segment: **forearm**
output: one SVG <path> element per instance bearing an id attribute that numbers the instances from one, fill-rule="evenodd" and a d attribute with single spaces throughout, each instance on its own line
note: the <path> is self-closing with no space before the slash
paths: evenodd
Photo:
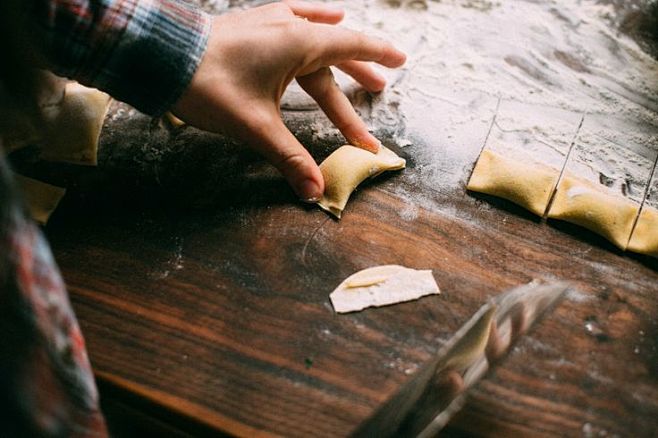
<path id="1" fill-rule="evenodd" d="M 37 36 L 37 46 L 49 68 L 58 75 L 75 79 L 82 83 L 105 91 L 117 99 L 124 101 L 149 114 L 158 114 L 167 110 L 178 98 L 191 79 L 204 53 L 209 31 L 210 18 L 198 9 L 175 0 L 31 0 L 33 9 L 26 15 Z"/>

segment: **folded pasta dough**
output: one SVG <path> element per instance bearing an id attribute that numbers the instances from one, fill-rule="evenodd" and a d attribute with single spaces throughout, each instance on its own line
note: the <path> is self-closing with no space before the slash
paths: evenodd
<path id="1" fill-rule="evenodd" d="M 630 240 L 627 249 L 634 252 L 658 257 L 658 210 L 652 207 L 644 206 L 642 211 L 638 219 Z"/>
<path id="2" fill-rule="evenodd" d="M 45 107 L 42 110 L 46 134 L 41 156 L 44 160 L 67 162 L 77 164 L 96 165 L 98 143 L 105 116 L 109 107 L 110 99 L 109 95 L 95 89 L 85 87 L 75 82 L 69 82 L 66 86 L 63 100 L 58 104 Z"/>
<path id="3" fill-rule="evenodd" d="M 372 178 L 388 170 L 399 170 L 405 167 L 406 161 L 390 150 L 382 146 L 377 154 L 349 145 L 344 145 L 336 150 L 319 165 L 325 181 L 325 192 L 317 204 L 326 211 L 339 218 L 348 201 L 351 194 L 358 185 L 367 178 Z"/>
<path id="4" fill-rule="evenodd" d="M 467 186 L 468 190 L 484 193 L 506 199 L 525 208 L 538 216 L 544 215 L 554 188 L 559 178 L 559 171 L 550 167 L 539 164 L 532 165 L 507 158 L 488 150 L 484 150 L 477 162 Z"/>
<path id="5" fill-rule="evenodd" d="M 34 220 L 42 224 L 46 223 L 53 212 L 64 195 L 66 190 L 62 188 L 55 186 L 30 178 L 15 173 L 15 179 L 19 187 L 23 194 L 30 214 Z"/>
<path id="6" fill-rule="evenodd" d="M 559 185 L 547 217 L 562 220 L 582 226 L 604 237 L 621 249 L 625 250 L 627 246 L 635 219 L 639 211 L 639 206 L 634 202 L 606 190 L 587 181 L 570 176 L 565 176 Z"/>

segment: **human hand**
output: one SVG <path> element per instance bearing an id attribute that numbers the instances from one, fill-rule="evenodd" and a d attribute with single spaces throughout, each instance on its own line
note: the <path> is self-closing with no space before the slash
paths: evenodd
<path id="1" fill-rule="evenodd" d="M 329 66 L 336 66 L 354 78 L 368 91 L 379 92 L 385 87 L 385 79 L 373 70 L 368 62 L 376 62 L 387 67 L 398 67 L 406 61 L 405 55 L 390 44 L 334 25 L 343 19 L 343 11 L 325 5 L 298 1 L 288 1 L 215 17 L 205 55 L 189 86 L 171 110 L 174 114 L 192 126 L 212 132 L 221 132 L 245 140 L 281 171 L 300 198 L 309 201 L 318 200 L 324 191 L 324 182 L 318 166 L 310 155 L 283 123 L 280 111 L 280 99 L 293 78 L 311 96 L 351 144 L 377 153 L 379 141 L 372 136 L 334 80 Z"/>

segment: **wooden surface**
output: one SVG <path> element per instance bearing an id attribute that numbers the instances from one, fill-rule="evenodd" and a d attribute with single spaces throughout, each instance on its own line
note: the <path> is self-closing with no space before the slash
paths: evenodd
<path id="1" fill-rule="evenodd" d="M 431 138 L 410 121 L 406 129 L 414 144 L 401 149 L 387 126 L 376 131 L 386 144 L 408 159 L 408 169 L 367 185 L 354 195 L 339 223 L 314 207 L 299 204 L 277 173 L 239 145 L 189 128 L 173 131 L 115 104 L 104 129 L 99 169 L 35 164 L 30 171 L 69 181 L 69 193 L 46 230 L 70 291 L 104 395 L 191 434 L 205 435 L 218 431 L 235 435 L 344 436 L 355 430 L 415 372 L 486 299 L 510 287 L 538 279 L 572 280 L 579 289 L 516 347 L 509 357 L 475 388 L 468 404 L 450 425 L 446 435 L 516 436 L 655 436 L 658 432 L 658 270 L 657 260 L 621 253 L 603 239 L 572 225 L 544 223 L 503 200 L 465 193 L 464 182 L 481 146 L 495 107 L 496 95 L 466 100 L 476 116 L 458 125 L 460 139 L 471 148 L 462 157 L 464 171 L 454 178 L 453 156 L 434 153 L 437 147 L 450 151 L 451 140 Z M 327 298 L 332 289 L 354 271 L 381 264 L 399 264 L 420 269 L 432 269 L 443 294 L 406 304 L 336 316 Z M 335 134 L 317 138 L 310 127 L 322 117 L 316 111 L 286 112 L 287 122 L 320 161 L 341 139 Z M 449 124 L 453 106 L 437 100 L 428 108 L 415 108 L 432 125 Z"/>
<path id="2" fill-rule="evenodd" d="M 345 435 L 357 427 L 489 297 L 504 289 L 537 278 L 574 280 L 583 295 L 563 304 L 555 313 L 522 342 L 503 366 L 477 388 L 470 403 L 451 427 L 471 433 L 502 435 L 512 433 L 579 434 L 586 425 L 622 435 L 632 429 L 648 436 L 657 431 L 656 416 L 658 412 L 656 290 L 658 278 L 653 261 L 621 255 L 603 240 L 571 228 L 560 229 L 537 222 L 509 205 L 490 200 L 502 208 L 489 208 L 482 200 L 460 193 L 445 197 L 443 207 L 473 218 L 478 225 L 423 208 L 412 222 L 401 218 L 402 202 L 386 188 L 405 183 L 403 174 L 357 194 L 341 223 L 328 219 L 324 213 L 298 205 L 281 181 L 258 193 L 250 186 L 227 196 L 217 208 L 194 211 L 151 198 L 139 199 L 147 206 L 124 205 L 126 196 L 111 196 L 100 191 L 64 206 L 48 230 L 88 342 L 94 368 L 101 380 L 136 394 L 163 408 L 232 434 L 249 435 L 257 431 L 286 435 Z M 342 316 L 333 313 L 327 295 L 344 277 L 364 267 L 390 263 L 432 269 L 444 294 L 403 305 Z M 270 205 L 262 199 L 269 194 L 275 197 Z M 586 329 L 591 321 L 597 330 Z"/>

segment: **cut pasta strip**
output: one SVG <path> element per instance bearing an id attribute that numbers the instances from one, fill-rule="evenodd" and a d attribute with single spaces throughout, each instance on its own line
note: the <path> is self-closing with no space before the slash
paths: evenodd
<path id="1" fill-rule="evenodd" d="M 655 257 L 658 257 L 658 209 L 652 207 L 644 206 L 638 219 L 627 248 L 630 251 Z"/>
<path id="2" fill-rule="evenodd" d="M 540 217 L 544 215 L 555 186 L 558 180 L 560 171 L 547 166 L 536 164 L 531 165 L 506 158 L 489 150 L 484 150 L 481 155 L 475 167 L 467 186 L 468 190 L 484 193 L 503 198 L 523 207 Z"/>
<path id="3" fill-rule="evenodd" d="M 634 221 L 639 211 L 639 205 L 633 201 L 615 194 L 601 186 L 597 186 L 587 181 L 570 175 L 564 177 L 559 185 L 552 204 L 548 213 L 549 218 L 562 220 L 582 226 L 604 237 L 623 250 L 626 249 L 632 230 Z"/>

